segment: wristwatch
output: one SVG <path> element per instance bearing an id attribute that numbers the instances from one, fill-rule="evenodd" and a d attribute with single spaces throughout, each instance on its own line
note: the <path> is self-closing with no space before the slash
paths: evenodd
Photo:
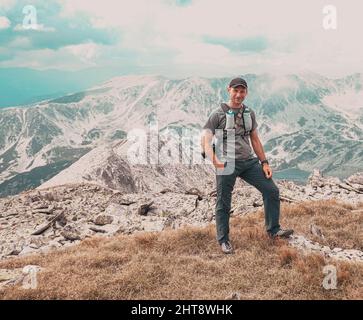
<path id="1" fill-rule="evenodd" d="M 262 165 L 266 163 L 267 164 L 269 164 L 268 160 L 264 159 L 266 160 L 263 160 L 260 162 L 261 164 Z"/>

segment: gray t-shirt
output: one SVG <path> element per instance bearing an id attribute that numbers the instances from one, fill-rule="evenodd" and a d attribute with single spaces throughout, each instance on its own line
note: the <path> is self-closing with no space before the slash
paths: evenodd
<path id="1" fill-rule="evenodd" d="M 221 106 L 219 108 L 213 111 L 210 116 L 203 128 L 204 129 L 209 129 L 215 136 L 216 153 L 218 158 L 223 161 L 230 159 L 241 160 L 245 160 L 250 159 L 255 157 L 252 151 L 250 143 L 249 135 L 245 135 L 245 131 L 243 127 L 238 125 L 230 134 L 227 139 L 223 139 L 223 129 L 225 128 L 226 120 L 226 116 Z M 252 125 L 252 130 L 256 129 L 258 125 L 256 119 L 255 112 L 249 107 L 251 113 Z M 234 156 L 231 157 L 231 153 L 228 151 L 234 149 Z M 223 140 L 223 145 L 221 144 Z"/>

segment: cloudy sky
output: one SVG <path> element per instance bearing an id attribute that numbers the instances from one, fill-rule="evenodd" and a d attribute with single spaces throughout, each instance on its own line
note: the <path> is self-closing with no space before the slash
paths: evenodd
<path id="1" fill-rule="evenodd" d="M 284 73 L 314 72 L 333 77 L 338 77 L 357 72 L 363 72 L 363 44 L 359 39 L 359 33 L 363 28 L 363 1 L 324 0 L 276 0 L 272 1 L 252 0 L 110 0 L 0 0 L 0 69 L 20 67 L 41 70 L 54 69 L 75 71 L 90 68 L 109 68 L 130 73 L 162 74 L 169 77 L 202 76 L 210 77 L 263 72 Z M 334 5 L 337 10 L 337 29 L 325 30 L 323 26 L 324 13 L 323 8 L 327 5 Z M 36 24 L 28 19 L 29 12 L 25 5 L 32 5 L 36 10 Z"/>

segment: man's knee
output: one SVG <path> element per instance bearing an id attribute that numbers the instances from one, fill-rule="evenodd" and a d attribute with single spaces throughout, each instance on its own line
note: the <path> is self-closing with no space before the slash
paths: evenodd
<path id="1" fill-rule="evenodd" d="M 263 193 L 266 197 L 267 196 L 275 198 L 279 198 L 280 194 L 279 188 L 273 183 L 271 184 L 270 184 L 264 188 Z"/>
<path id="2" fill-rule="evenodd" d="M 224 197 L 217 198 L 216 205 L 216 211 L 217 211 L 221 210 L 222 212 L 229 213 L 229 212 L 231 208 L 231 196 L 228 195 Z"/>

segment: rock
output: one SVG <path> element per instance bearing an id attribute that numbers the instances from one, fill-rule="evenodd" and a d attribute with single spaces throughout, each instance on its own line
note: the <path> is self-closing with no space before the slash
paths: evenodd
<path id="1" fill-rule="evenodd" d="M 328 253 L 332 250 L 327 246 L 324 246 L 321 250 L 326 253 Z"/>
<path id="2" fill-rule="evenodd" d="M 111 204 L 107 206 L 104 213 L 108 215 L 119 215 L 123 214 L 126 210 L 124 206 L 118 203 L 111 203 Z"/>
<path id="3" fill-rule="evenodd" d="M 252 207 L 261 207 L 263 205 L 263 201 L 260 199 L 256 199 L 257 200 L 254 200 L 252 205 L 254 206 Z"/>
<path id="4" fill-rule="evenodd" d="M 38 248 L 40 247 L 36 248 L 29 246 L 25 246 L 19 254 L 20 255 L 24 255 L 33 253 L 37 251 L 36 249 L 40 249 Z"/>
<path id="5" fill-rule="evenodd" d="M 107 224 L 111 224 L 113 221 L 113 217 L 108 215 L 101 215 L 97 216 L 94 222 L 97 225 L 102 226 Z"/>
<path id="6" fill-rule="evenodd" d="M 23 246 L 18 244 L 16 245 L 17 244 L 12 244 L 9 249 L 8 253 L 5 255 L 10 255 L 8 256 L 15 255 L 15 256 L 19 255 L 23 248 Z"/>
<path id="7" fill-rule="evenodd" d="M 39 195 L 34 195 L 29 197 L 29 201 L 34 203 L 40 201 L 41 201 L 41 199 Z"/>
<path id="8" fill-rule="evenodd" d="M 363 262 L 363 252 L 359 250 L 353 249 L 344 250 L 341 248 L 335 248 L 332 250 L 327 246 L 322 246 L 309 240 L 302 236 L 298 235 L 294 235 L 288 241 L 290 245 L 306 252 L 310 252 L 313 251 L 321 254 L 328 257 L 341 260 Z"/>
<path id="9" fill-rule="evenodd" d="M 41 209 L 48 209 L 48 205 L 43 203 L 39 204 L 33 207 L 34 210 Z"/>
<path id="10" fill-rule="evenodd" d="M 118 228 L 118 230 L 114 233 L 117 234 L 131 234 L 136 231 L 139 231 L 140 229 L 140 227 L 136 226 L 131 226 L 123 225 Z"/>
<path id="11" fill-rule="evenodd" d="M 328 188 L 328 187 L 337 185 L 341 182 L 339 178 L 335 177 L 324 177 L 319 169 L 314 169 L 312 174 L 308 177 L 308 181 L 307 182 L 311 187 L 316 188 L 319 192 L 323 192 L 324 191 L 320 189 L 322 188 Z"/>
<path id="12" fill-rule="evenodd" d="M 11 270 L 7 269 L 0 269 L 0 282 L 7 281 L 13 279 L 21 274 L 20 269 Z"/>
<path id="13" fill-rule="evenodd" d="M 147 204 L 143 204 L 139 207 L 138 212 L 139 215 L 147 215 L 147 214 L 150 209 L 150 208 L 154 202 L 153 200 L 152 202 L 151 202 Z"/>
<path id="14" fill-rule="evenodd" d="M 103 229 L 92 227 L 88 228 L 92 231 L 96 232 L 97 233 L 106 233 L 107 231 Z"/>
<path id="15" fill-rule="evenodd" d="M 363 172 L 359 172 L 359 173 L 354 174 L 349 177 L 346 179 L 349 183 L 354 184 L 363 185 Z"/>
<path id="16" fill-rule="evenodd" d="M 55 187 L 52 193 L 55 200 L 51 201 L 44 194 L 40 195 L 30 189 L 27 195 L 22 197 L 23 201 L 19 201 L 19 196 L 13 196 L 8 199 L 0 199 L 0 213 L 3 217 L 0 221 L 0 258 L 5 258 L 9 252 L 14 255 L 48 250 L 63 246 L 73 245 L 82 238 L 100 235 L 108 236 L 120 233 L 130 234 L 140 231 L 160 231 L 166 228 L 177 228 L 187 225 L 204 226 L 214 220 L 215 199 L 214 183 L 204 189 L 198 189 L 191 185 L 181 189 L 163 193 L 156 191 L 166 186 L 158 186 L 152 191 L 147 190 L 142 194 L 127 194 L 122 191 L 122 196 L 110 189 L 102 188 L 96 192 L 94 186 L 85 185 L 77 185 L 72 192 L 68 192 L 71 188 L 67 185 Z M 363 201 L 363 196 L 351 190 L 357 188 L 357 184 L 347 182 L 341 185 L 348 189 L 349 196 L 345 195 L 342 188 L 336 184 L 337 180 L 321 177 L 321 185 L 301 187 L 290 181 L 276 181 L 281 191 L 280 195 L 281 201 L 298 202 L 313 199 L 329 199 L 333 198 L 355 204 Z M 246 214 L 263 205 L 262 198 L 258 190 L 249 185 L 237 182 L 232 199 L 232 206 L 235 215 Z M 363 255 L 360 251 L 356 254 L 348 253 L 343 249 L 340 255 L 326 247 L 313 243 L 307 239 L 296 237 L 290 244 L 304 250 L 317 252 L 326 256 L 340 257 L 348 257 L 352 260 L 363 259 Z M 53 215 L 32 214 L 33 210 L 50 210 L 51 207 L 54 211 Z M 321 231 L 318 226 L 309 225 L 311 234 L 319 236 Z M 24 203 L 32 195 L 41 197 L 38 202 Z M 200 191 L 204 193 L 203 200 L 196 199 Z M 32 226 L 37 236 L 30 236 Z M 319 189 L 322 193 L 315 193 Z"/>
<path id="17" fill-rule="evenodd" d="M 239 293 L 238 292 L 234 292 L 232 293 L 228 296 L 227 296 L 225 300 L 240 300 L 241 298 Z"/>
<path id="18" fill-rule="evenodd" d="M 311 233 L 312 234 L 320 238 L 324 239 L 324 236 L 321 230 L 318 226 L 314 224 L 310 224 L 309 228 Z"/>
<path id="19" fill-rule="evenodd" d="M 49 242 L 47 246 L 42 247 L 42 250 L 53 249 L 59 248 L 62 244 L 58 241 L 57 240 L 53 240 Z"/>
<path id="20" fill-rule="evenodd" d="M 64 213 L 62 212 L 53 217 L 49 217 L 49 222 L 43 224 L 42 226 L 32 233 L 32 235 L 39 235 L 43 233 L 47 230 L 58 220 L 63 218 L 64 217 Z"/>
<path id="21" fill-rule="evenodd" d="M 218 191 L 215 190 L 211 191 L 208 195 L 211 197 L 216 197 L 217 196 L 217 192 Z"/>
<path id="22" fill-rule="evenodd" d="M 195 195 L 201 198 L 202 198 L 202 194 L 203 194 L 199 189 L 195 188 L 191 188 L 185 192 L 185 194 L 190 195 Z"/>
<path id="23" fill-rule="evenodd" d="M 33 210 L 32 213 L 34 214 L 38 213 L 51 214 L 53 213 L 53 209 L 36 209 L 38 210 Z"/>
<path id="24" fill-rule="evenodd" d="M 15 255 L 15 256 L 20 254 L 21 250 L 17 249 L 15 249 L 11 251 L 6 255 L 12 256 L 13 255 Z"/>
<path id="25" fill-rule="evenodd" d="M 304 189 L 304 191 L 307 195 L 311 196 L 309 195 L 314 195 L 315 191 L 312 187 L 313 186 L 306 186 Z"/>
<path id="26" fill-rule="evenodd" d="M 334 193 L 338 193 L 337 194 L 341 192 L 341 189 L 336 186 L 335 185 L 332 189 L 333 194 Z"/>
<path id="27" fill-rule="evenodd" d="M 307 183 L 311 185 L 313 187 L 320 187 L 324 186 L 323 178 L 320 170 L 318 169 L 314 169 L 312 173 L 308 178 Z"/>
<path id="28" fill-rule="evenodd" d="M 16 268 L 18 269 L 11 269 L 7 270 L 7 269 L 0 270 L 0 289 L 19 284 L 24 280 L 25 276 L 20 268 Z"/>
<path id="29" fill-rule="evenodd" d="M 174 223 L 176 219 L 176 217 L 174 216 L 167 216 L 165 221 L 164 224 L 164 228 L 172 228 L 174 227 Z"/>
<path id="30" fill-rule="evenodd" d="M 164 228 L 164 220 L 160 220 L 154 221 L 151 220 L 147 221 L 142 221 L 141 225 L 142 225 L 144 231 L 149 232 L 153 232 L 162 231 Z"/>
<path id="31" fill-rule="evenodd" d="M 6 217 L 8 220 L 11 216 L 12 217 L 16 216 L 20 213 L 16 212 L 9 211 L 6 215 Z"/>
<path id="32" fill-rule="evenodd" d="M 280 195 L 280 200 L 283 201 L 290 203 L 298 202 L 298 200 L 294 199 L 291 197 L 284 195 Z"/>
<path id="33" fill-rule="evenodd" d="M 360 190 L 356 189 L 358 188 L 351 187 L 353 186 L 346 183 L 341 183 L 340 182 L 339 187 L 343 189 L 341 192 L 344 193 L 349 193 L 351 191 L 358 193 L 360 193 Z"/>
<path id="34" fill-rule="evenodd" d="M 61 235 L 67 240 L 73 241 L 82 239 L 81 238 L 80 236 L 80 232 L 75 228 L 71 226 L 67 226 L 63 229 L 65 230 L 62 230 Z"/>
<path id="35" fill-rule="evenodd" d="M 60 226 L 63 227 L 67 225 L 67 219 L 64 214 L 61 214 L 57 220 L 56 219 L 56 223 Z"/>
<path id="36" fill-rule="evenodd" d="M 163 194 L 170 192 L 171 192 L 173 191 L 169 188 L 165 188 L 161 190 L 160 193 Z"/>
<path id="37" fill-rule="evenodd" d="M 32 237 L 30 240 L 29 247 L 35 249 L 37 249 L 44 245 L 44 243 L 42 239 L 38 237 Z"/>
<path id="38" fill-rule="evenodd" d="M 305 243 L 306 248 L 310 250 L 317 251 L 319 251 L 321 248 L 319 244 L 311 242 L 312 241 L 309 241 Z"/>

